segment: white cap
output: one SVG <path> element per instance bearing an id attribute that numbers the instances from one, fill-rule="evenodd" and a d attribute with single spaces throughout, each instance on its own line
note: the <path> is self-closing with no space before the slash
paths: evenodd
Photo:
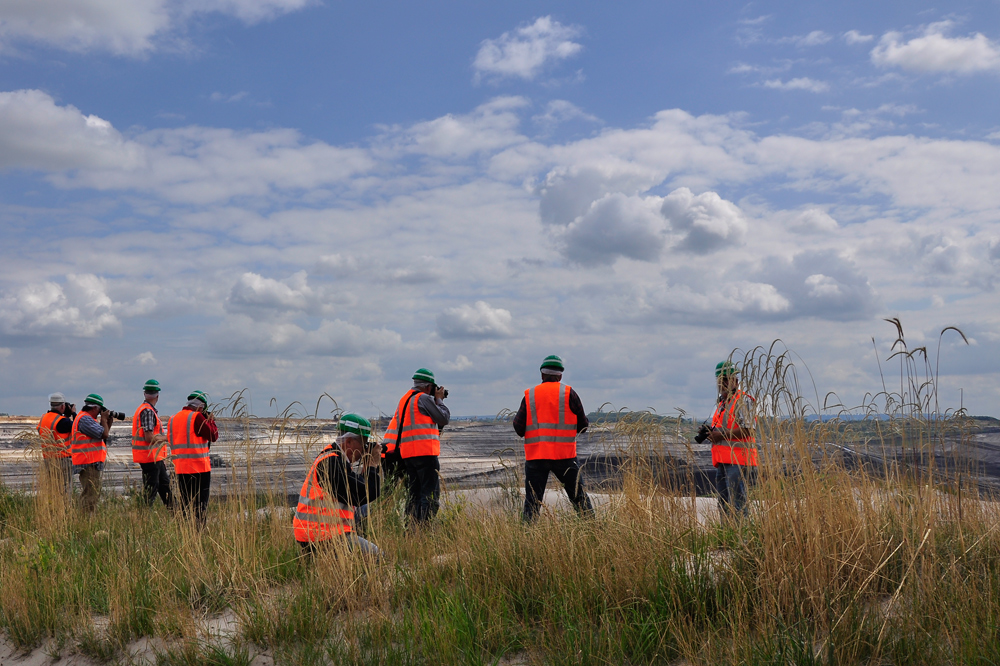
<path id="1" fill-rule="evenodd" d="M 64 404 L 66 401 L 64 396 L 61 392 L 57 392 L 49 395 L 49 400 L 50 404 Z"/>

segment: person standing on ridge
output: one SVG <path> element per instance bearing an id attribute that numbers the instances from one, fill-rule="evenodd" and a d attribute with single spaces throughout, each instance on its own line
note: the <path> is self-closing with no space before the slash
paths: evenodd
<path id="1" fill-rule="evenodd" d="M 378 448 L 370 449 L 368 443 L 371 427 L 370 421 L 352 413 L 342 415 L 338 424 L 339 435 L 335 441 L 323 449 L 313 462 L 300 491 L 300 495 L 293 519 L 294 537 L 305 553 L 314 554 L 319 545 L 342 537 L 348 548 L 367 555 L 378 556 L 382 553 L 373 543 L 355 533 L 355 507 L 366 506 L 379 495 L 379 455 Z M 360 461 L 363 465 L 361 474 L 355 473 L 350 466 Z"/>
<path id="2" fill-rule="evenodd" d="M 96 507 L 101 491 L 101 479 L 107 457 L 107 446 L 106 441 L 109 434 L 113 418 L 110 412 L 104 408 L 103 398 L 99 394 L 91 393 L 86 396 L 83 407 L 74 420 L 71 433 L 71 453 L 74 472 L 79 474 L 81 486 L 81 506 L 85 512 L 92 513 Z"/>
<path id="3" fill-rule="evenodd" d="M 199 528 L 205 525 L 211 482 L 210 444 L 218 440 L 218 429 L 212 414 L 207 412 L 209 400 L 208 395 L 201 391 L 194 391 L 187 397 L 188 403 L 168 421 L 168 438 L 178 486 L 180 503 L 183 515 L 187 516 L 193 502 L 196 521 Z"/>
<path id="4" fill-rule="evenodd" d="M 413 387 L 402 396 L 383 439 L 388 444 L 398 444 L 407 478 L 407 491 L 406 514 L 414 524 L 424 524 L 437 513 L 439 506 L 440 482 L 440 430 L 450 422 L 450 411 L 443 401 L 447 394 L 446 388 L 436 385 L 434 374 L 426 368 L 419 368 L 413 376 Z"/>
<path id="5" fill-rule="evenodd" d="M 747 499 L 750 467 L 757 468 L 758 460 L 754 430 L 745 424 L 753 421 L 753 404 L 755 400 L 752 396 L 740 390 L 736 366 L 727 360 L 717 363 L 715 373 L 719 395 L 707 435 L 711 442 L 712 463 L 716 470 L 716 483 L 720 513 L 723 518 L 747 513 Z"/>
<path id="6" fill-rule="evenodd" d="M 587 429 L 589 421 L 578 394 L 568 385 L 561 383 L 564 366 L 560 356 L 550 355 L 545 358 L 540 366 L 541 383 L 533 388 L 526 390 L 518 411 L 513 420 L 513 427 L 518 436 L 525 439 L 525 495 L 523 519 L 529 523 L 537 519 L 541 507 L 549 473 L 552 472 L 565 488 L 568 498 L 580 515 L 593 515 L 593 505 L 583 486 L 576 448 L 577 434 Z"/>
<path id="7" fill-rule="evenodd" d="M 152 506 L 158 493 L 167 509 L 173 508 L 169 476 L 164 461 L 169 452 L 168 439 L 164 432 L 156 407 L 161 389 L 158 380 L 150 379 L 143 386 L 144 402 L 138 407 L 132 420 L 132 449 L 133 461 L 139 464 L 142 471 L 143 493 L 147 505 Z"/>
<path id="8" fill-rule="evenodd" d="M 43 415 L 36 428 L 41 438 L 42 470 L 53 488 L 57 487 L 63 490 L 68 496 L 72 496 L 72 463 L 71 442 L 72 426 L 76 415 L 73 404 L 67 404 L 62 392 L 49 395 L 50 410 Z"/>

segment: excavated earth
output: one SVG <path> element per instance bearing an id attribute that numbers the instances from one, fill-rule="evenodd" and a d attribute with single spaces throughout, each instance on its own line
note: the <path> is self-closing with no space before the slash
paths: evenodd
<path id="1" fill-rule="evenodd" d="M 248 487 L 291 497 L 296 496 L 312 458 L 335 436 L 334 422 L 313 420 L 297 423 L 269 419 L 220 420 L 220 440 L 212 446 L 212 495 L 219 498 Z M 578 450 L 589 488 L 611 490 L 619 484 L 624 466 L 638 463 L 663 486 L 702 496 L 711 494 L 714 476 L 709 445 L 691 442 L 689 432 L 662 436 L 654 450 L 638 450 L 609 426 L 596 426 L 579 436 Z M 932 468 L 955 474 L 962 472 L 966 483 L 991 491 L 1000 489 L 1000 427 L 990 425 L 954 441 L 947 440 L 934 447 L 934 454 L 918 453 L 900 445 L 859 441 L 815 447 L 814 459 L 839 458 L 844 464 L 880 474 L 889 469 L 908 469 L 918 473 Z M 442 432 L 441 472 L 445 491 L 517 486 L 524 459 L 522 442 L 507 422 L 489 420 L 456 420 Z M 1 417 L 0 422 L 0 482 L 12 488 L 31 490 L 36 478 L 38 450 L 31 435 L 39 417 Z M 109 453 L 103 487 L 121 493 L 141 483 L 139 466 L 131 462 L 129 422 L 116 422 L 108 439 Z"/>

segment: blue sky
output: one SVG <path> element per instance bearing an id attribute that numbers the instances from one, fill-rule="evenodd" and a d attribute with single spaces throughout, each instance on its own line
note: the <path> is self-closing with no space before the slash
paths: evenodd
<path id="1" fill-rule="evenodd" d="M 942 399 L 997 415 L 1000 329 L 995 288 L 1000 268 L 1000 3 L 849 3 L 351 3 L 299 0 L 40 0 L 0 3 L 0 212 L 4 260 L 0 266 L 0 412 L 38 413 L 48 392 L 98 393 L 127 406 L 147 376 L 156 376 L 177 395 L 200 387 L 219 399 L 247 386 L 262 414 L 270 397 L 311 403 L 323 391 L 362 413 L 389 410 L 415 367 L 430 366 L 449 387 L 455 413 L 484 414 L 513 406 L 546 354 L 562 353 L 585 403 L 708 413 L 713 391 L 711 368 L 731 350 L 783 340 L 809 365 L 821 392 L 836 391 L 851 405 L 881 386 L 870 338 L 885 356 L 894 335 L 882 317 L 901 316 L 911 343 L 935 346 L 941 328 L 957 324 L 971 337 L 969 347 L 948 336 L 942 349 Z"/>

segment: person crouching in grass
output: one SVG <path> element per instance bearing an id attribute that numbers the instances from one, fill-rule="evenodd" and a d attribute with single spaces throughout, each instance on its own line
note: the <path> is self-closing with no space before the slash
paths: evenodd
<path id="1" fill-rule="evenodd" d="M 318 548 L 345 544 L 349 550 L 375 557 L 381 557 L 381 551 L 376 545 L 355 533 L 355 507 L 365 505 L 377 498 L 380 488 L 379 474 L 380 460 L 380 448 L 369 448 L 368 439 L 372 429 L 369 420 L 352 413 L 342 415 L 338 424 L 338 436 L 335 441 L 322 450 L 312 464 L 300 491 L 300 495 L 293 519 L 294 537 L 306 554 L 314 554 Z M 361 474 L 354 472 L 351 465 L 361 462 Z"/>

